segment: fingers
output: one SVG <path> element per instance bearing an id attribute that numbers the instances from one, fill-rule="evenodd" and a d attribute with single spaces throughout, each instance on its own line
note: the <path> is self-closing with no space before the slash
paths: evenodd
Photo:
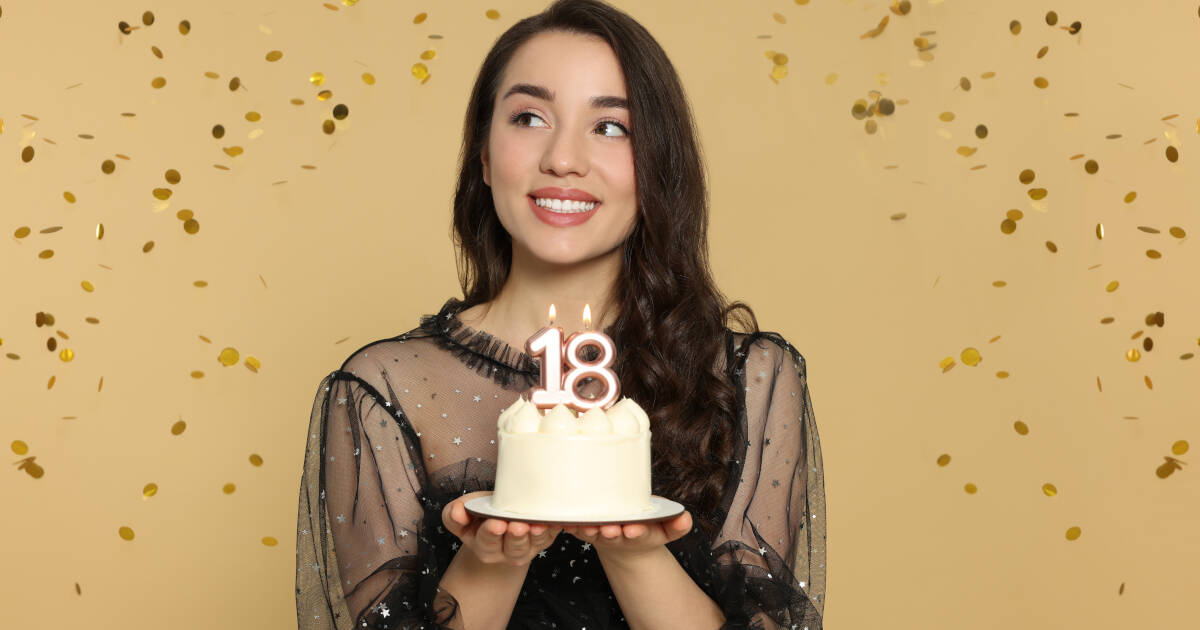
<path id="1" fill-rule="evenodd" d="M 530 541 L 528 534 L 518 535 L 511 531 L 503 536 L 503 555 L 512 564 L 519 565 L 529 561 Z"/>
<path id="2" fill-rule="evenodd" d="M 475 546 L 482 560 L 485 555 L 499 554 L 502 550 L 502 537 L 506 529 L 506 522 L 501 520 L 489 518 L 481 523 L 475 535 Z"/>
<path id="3" fill-rule="evenodd" d="M 648 529 L 645 525 L 639 524 L 629 524 L 622 527 L 624 536 L 629 539 L 636 539 L 640 538 L 644 535 L 648 534 Z"/>
<path id="4" fill-rule="evenodd" d="M 600 534 L 607 539 L 614 539 L 620 537 L 622 534 L 622 526 L 617 524 L 608 524 L 600 527 Z"/>

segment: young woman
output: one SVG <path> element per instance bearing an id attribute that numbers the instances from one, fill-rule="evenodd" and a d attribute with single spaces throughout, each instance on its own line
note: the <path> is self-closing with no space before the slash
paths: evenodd
<path id="1" fill-rule="evenodd" d="M 825 513 L 821 454 L 802 355 L 776 334 L 760 332 L 748 307 L 727 304 L 713 283 L 707 261 L 707 197 L 703 169 L 683 88 L 662 47 L 632 18 L 596 0 L 562 0 L 504 32 L 484 61 L 468 105 L 453 219 L 464 299 L 451 299 L 409 333 L 367 344 L 321 381 L 313 407 L 300 495 L 297 549 L 297 614 L 300 628 L 641 628 L 822 628 L 825 577 Z M 494 486 L 497 414 L 539 384 L 539 364 L 518 349 L 542 325 L 551 302 L 564 314 L 578 313 L 589 303 L 617 348 L 616 370 L 625 394 L 651 414 L 654 493 L 683 503 L 689 511 L 663 523 L 561 528 L 469 516 L 462 503 Z M 732 316 L 742 332 L 726 327 Z"/>

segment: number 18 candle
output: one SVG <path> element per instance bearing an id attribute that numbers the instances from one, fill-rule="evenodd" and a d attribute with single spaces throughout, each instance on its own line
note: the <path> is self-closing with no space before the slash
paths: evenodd
<path id="1" fill-rule="evenodd" d="M 612 405 L 619 395 L 619 384 L 611 366 L 616 354 L 612 339 L 600 331 L 573 332 L 565 341 L 565 349 L 562 329 L 553 325 L 555 317 L 555 306 L 550 305 L 550 325 L 541 329 L 526 341 L 527 352 L 532 356 L 542 356 L 541 387 L 533 389 L 530 401 L 536 406 L 543 409 L 563 404 L 580 412 L 596 407 L 606 408 Z M 587 399 L 579 397 L 576 388 L 580 379 L 587 377 L 597 378 L 605 384 L 605 391 L 600 397 Z M 590 362 L 579 354 L 587 345 L 599 349 L 599 356 Z M 585 306 L 584 315 L 585 328 L 591 328 L 590 306 Z M 564 363 L 571 368 L 563 375 Z"/>

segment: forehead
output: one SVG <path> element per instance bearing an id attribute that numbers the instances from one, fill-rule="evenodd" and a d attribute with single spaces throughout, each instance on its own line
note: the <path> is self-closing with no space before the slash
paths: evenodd
<path id="1" fill-rule="evenodd" d="M 547 87 L 556 95 L 555 103 L 585 100 L 596 95 L 626 96 L 625 82 L 617 57 L 611 48 L 603 39 L 590 35 L 549 30 L 534 36 L 519 47 L 510 60 L 505 70 L 497 96 L 499 99 L 514 83 L 528 83 Z"/>

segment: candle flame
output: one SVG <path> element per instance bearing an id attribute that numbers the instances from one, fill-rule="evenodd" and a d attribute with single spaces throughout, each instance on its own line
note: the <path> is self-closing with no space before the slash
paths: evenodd
<path id="1" fill-rule="evenodd" d="M 550 304 L 548 315 L 550 324 L 553 325 L 555 321 L 556 317 L 556 308 L 554 304 Z"/>
<path id="2" fill-rule="evenodd" d="M 585 329 L 590 329 L 592 320 L 591 312 L 590 308 L 590 304 L 585 305 L 583 313 L 583 321 Z"/>

